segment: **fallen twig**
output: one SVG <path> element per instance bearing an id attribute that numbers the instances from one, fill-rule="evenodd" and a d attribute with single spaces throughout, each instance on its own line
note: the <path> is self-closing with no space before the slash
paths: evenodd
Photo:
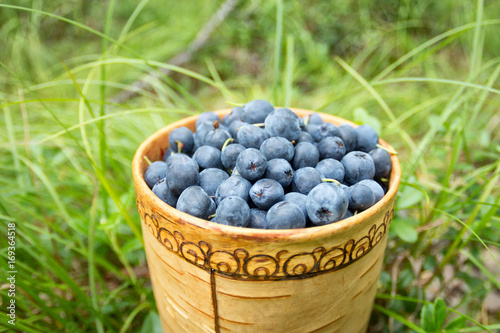
<path id="1" fill-rule="evenodd" d="M 199 31 L 194 40 L 189 45 L 186 50 L 176 55 L 167 62 L 172 65 L 179 66 L 191 60 L 193 54 L 199 50 L 206 43 L 214 29 L 223 21 L 236 5 L 237 0 L 226 0 L 204 25 Z M 172 70 L 163 67 L 160 71 L 152 71 L 140 79 L 132 83 L 129 89 L 124 90 L 112 98 L 112 102 L 119 104 L 124 102 L 136 96 L 138 92 L 149 88 L 151 80 L 158 78 L 162 75 L 168 75 Z"/>

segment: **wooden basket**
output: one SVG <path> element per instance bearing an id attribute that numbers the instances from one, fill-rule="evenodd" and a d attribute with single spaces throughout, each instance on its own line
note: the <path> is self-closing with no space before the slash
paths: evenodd
<path id="1" fill-rule="evenodd" d="M 168 145 L 168 133 L 175 128 L 185 126 L 194 131 L 197 116 L 193 116 L 174 123 L 157 132 L 140 145 L 133 160 L 133 174 L 147 259 L 155 297 L 164 332 L 174 333 L 187 332 L 294 332 L 301 333 L 324 332 L 366 332 L 383 260 L 389 226 L 393 216 L 395 200 L 401 173 L 397 157 L 392 155 L 393 165 L 388 192 L 375 206 L 353 217 L 327 226 L 293 230 L 259 230 L 221 225 L 193 217 L 167 205 L 153 194 L 144 181 L 143 174 L 147 167 L 146 156 L 152 161 L 161 160 Z M 355 124 L 329 114 L 320 114 L 324 120 L 338 125 L 344 123 Z M 314 111 L 293 109 L 300 117 Z M 229 113 L 230 109 L 217 112 L 219 116 Z M 391 147 L 381 139 L 382 146 Z"/>

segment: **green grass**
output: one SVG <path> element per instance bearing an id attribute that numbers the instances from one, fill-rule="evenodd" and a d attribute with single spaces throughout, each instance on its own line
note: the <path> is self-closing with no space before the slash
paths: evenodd
<path id="1" fill-rule="evenodd" d="M 16 222 L 17 308 L 16 330 L 24 332 L 151 332 L 159 322 L 146 265 L 131 173 L 131 159 L 138 145 L 156 130 L 186 116 L 262 97 L 276 104 L 318 110 L 372 125 L 398 151 L 403 170 L 403 177 L 369 332 L 460 332 L 499 331 L 500 314 L 489 311 L 484 300 L 499 292 L 500 199 L 500 35 L 500 3 L 496 1 L 391 1 L 376 3 L 366 0 L 331 2 L 315 0 L 240 1 L 222 25 L 216 29 L 208 43 L 183 67 L 168 66 L 164 61 L 184 50 L 222 1 L 92 1 L 80 2 L 19 0 L 0 3 L 0 188 L 1 252 L 0 275 L 7 276 L 7 223 Z M 162 68 L 170 69 L 172 74 L 154 79 L 151 91 L 141 90 L 137 97 L 117 105 L 112 98 L 144 74 Z M 0 332 L 13 331 L 6 318 L 7 290 L 1 287 Z"/>

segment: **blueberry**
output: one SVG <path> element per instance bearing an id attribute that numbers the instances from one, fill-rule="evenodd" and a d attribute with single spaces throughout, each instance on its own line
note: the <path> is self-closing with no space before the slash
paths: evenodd
<path id="1" fill-rule="evenodd" d="M 152 189 L 154 185 L 162 179 L 166 177 L 167 169 L 167 164 L 164 162 L 160 161 L 156 161 L 147 167 L 147 168 L 144 174 L 144 179 L 147 185 Z"/>
<path id="2" fill-rule="evenodd" d="M 194 140 L 193 133 L 186 127 L 179 127 L 171 131 L 168 138 L 169 146 L 173 148 L 171 149 L 176 152 L 180 151 L 187 154 L 191 153 L 194 145 Z"/>
<path id="3" fill-rule="evenodd" d="M 292 143 L 288 140 L 282 137 L 271 137 L 263 142 L 260 148 L 261 153 L 269 160 L 279 158 L 287 160 L 289 163 L 293 159 L 294 153 L 294 147 Z"/>
<path id="4" fill-rule="evenodd" d="M 329 224 L 341 220 L 345 214 L 349 203 L 347 196 L 339 185 L 328 183 L 323 183 L 318 185 L 313 189 L 312 189 L 308 195 L 306 204 L 308 216 L 314 226 L 319 226 Z"/>
<path id="5" fill-rule="evenodd" d="M 299 122 L 301 133 L 304 131 L 305 131 L 306 125 L 305 126 L 303 118 L 300 118 L 299 116 Z M 295 142 L 299 139 L 295 140 L 293 141 Z"/>
<path id="6" fill-rule="evenodd" d="M 295 171 L 294 176 L 292 182 L 292 191 L 299 192 L 306 195 L 315 187 L 322 182 L 324 175 L 319 171 L 314 168 L 310 167 L 305 167 Z"/>
<path id="7" fill-rule="evenodd" d="M 306 207 L 307 195 L 297 192 L 290 192 L 285 195 L 283 201 L 286 201 L 294 203 L 300 207 L 305 217 L 308 219 L 307 211 Z"/>
<path id="8" fill-rule="evenodd" d="M 322 124 L 323 122 L 323 120 L 320 115 L 316 113 L 312 113 L 309 117 L 309 123 L 314 124 Z"/>
<path id="9" fill-rule="evenodd" d="M 351 186 L 346 192 L 348 196 L 349 206 L 350 211 L 363 211 L 371 207 L 375 202 L 375 196 L 371 188 L 364 184 L 358 183 Z"/>
<path id="10" fill-rule="evenodd" d="M 156 183 L 152 189 L 152 191 L 156 196 L 169 205 L 173 207 L 176 207 L 178 197 L 173 194 L 170 190 L 167 185 L 166 179 L 163 179 Z"/>
<path id="11" fill-rule="evenodd" d="M 347 209 L 346 213 L 343 218 L 343 220 L 351 217 L 355 215 L 354 214 L 351 210 Z"/>
<path id="12" fill-rule="evenodd" d="M 341 183 L 344 181 L 345 172 L 344 167 L 340 161 L 330 158 L 328 158 L 321 161 L 317 164 L 315 168 L 323 174 L 325 178 L 334 179 Z"/>
<path id="13" fill-rule="evenodd" d="M 216 128 L 208 132 L 205 138 L 204 143 L 206 145 L 212 146 L 220 150 L 221 150 L 223 146 L 227 139 L 232 138 L 231 134 L 227 130 L 220 128 Z"/>
<path id="14" fill-rule="evenodd" d="M 204 122 L 209 121 L 213 122 L 214 121 L 219 121 L 219 118 L 215 112 L 203 112 L 205 113 L 201 113 L 198 117 L 195 124 L 196 128 L 197 128 Z"/>
<path id="15" fill-rule="evenodd" d="M 224 199 L 231 196 L 238 196 L 247 201 L 249 197 L 249 191 L 252 185 L 249 181 L 242 177 L 238 175 L 232 175 L 217 188 L 215 195 L 215 200 L 218 205 Z"/>
<path id="16" fill-rule="evenodd" d="M 249 199 L 247 202 L 251 210 L 252 209 L 258 209 L 258 208 L 253 201 Z"/>
<path id="17" fill-rule="evenodd" d="M 200 123 L 196 128 L 196 130 L 193 134 L 194 139 L 194 143 L 200 145 L 198 146 L 203 146 L 205 143 L 205 138 L 207 135 L 207 133 L 214 129 L 213 122 L 211 121 L 207 121 Z"/>
<path id="18" fill-rule="evenodd" d="M 317 147 L 320 154 L 320 159 L 331 158 L 335 159 L 340 161 L 345 155 L 346 151 L 344 144 L 341 138 L 337 137 L 326 137 L 319 142 Z"/>
<path id="19" fill-rule="evenodd" d="M 249 223 L 247 227 L 249 228 L 262 229 L 267 229 L 268 225 L 266 218 L 266 216 L 267 212 L 263 210 L 255 208 L 251 208 L 253 209 L 250 209 L 250 219 Z"/>
<path id="20" fill-rule="evenodd" d="M 241 198 L 237 196 L 230 196 L 221 201 L 217 208 L 215 215 L 214 222 L 225 225 L 241 227 L 245 227 L 249 224 L 250 218 L 250 209 L 246 201 Z"/>
<path id="21" fill-rule="evenodd" d="M 341 161 L 344 167 L 345 171 L 345 181 L 351 185 L 356 183 L 364 179 L 372 179 L 375 173 L 375 166 L 372 157 L 368 154 L 364 152 L 358 151 L 354 151 L 347 154 Z"/>
<path id="22" fill-rule="evenodd" d="M 196 143 L 201 146 L 205 144 L 205 140 L 207 133 L 217 128 L 213 125 L 219 126 L 217 121 L 204 121 L 198 125 L 195 132 L 194 133 L 194 137 L 195 143 Z"/>
<path id="23" fill-rule="evenodd" d="M 306 126 L 310 124 L 319 125 L 323 123 L 323 120 L 319 114 L 315 113 L 311 113 L 303 118 L 304 119 L 304 123 Z"/>
<path id="24" fill-rule="evenodd" d="M 170 147 L 168 148 L 167 149 L 164 154 L 163 161 L 165 161 L 166 162 L 168 158 L 169 157 L 173 154 L 175 153 Z"/>
<path id="25" fill-rule="evenodd" d="M 221 153 L 221 161 L 223 165 L 226 169 L 231 170 L 235 168 L 237 158 L 240 153 L 246 149 L 245 147 L 239 144 L 230 144 L 223 149 Z"/>
<path id="26" fill-rule="evenodd" d="M 283 200 L 284 195 L 284 191 L 282 186 L 276 181 L 271 179 L 264 178 L 257 181 L 251 188 L 249 193 L 250 198 L 256 206 L 257 208 L 265 210 L 269 209 L 273 205 L 278 202 Z"/>
<path id="27" fill-rule="evenodd" d="M 252 148 L 248 148 L 239 154 L 236 161 L 236 169 L 241 176 L 251 181 L 257 180 L 262 177 L 266 170 L 267 164 L 267 159 L 262 154 L 259 150 Z"/>
<path id="28" fill-rule="evenodd" d="M 372 158 L 374 162 L 375 168 L 375 172 L 374 179 L 378 180 L 385 179 L 389 179 L 392 168 L 392 162 L 390 154 L 384 149 L 380 148 L 376 148 L 368 152 Z"/>
<path id="29" fill-rule="evenodd" d="M 299 138 L 301 131 L 300 123 L 300 119 L 294 112 L 289 109 L 285 108 L 279 108 L 270 113 L 268 117 L 265 120 L 265 128 L 270 137 L 274 137 L 277 136 L 285 138 L 291 141 L 296 140 Z"/>
<path id="30" fill-rule="evenodd" d="M 374 195 L 375 199 L 375 203 L 382 199 L 385 193 L 383 189 L 380 184 L 379 184 L 375 181 L 371 179 L 367 179 L 363 180 L 356 184 L 362 184 L 368 186 L 372 191 Z"/>
<path id="31" fill-rule="evenodd" d="M 167 181 L 167 185 L 174 195 L 179 196 L 184 190 L 190 186 L 195 185 L 199 185 L 199 170 L 197 166 L 193 160 L 189 158 L 185 158 L 172 163 L 168 168 L 167 175 L 168 173 Z"/>
<path id="32" fill-rule="evenodd" d="M 200 183 L 199 185 L 209 196 L 214 197 L 216 193 L 217 188 L 225 181 L 230 177 L 225 171 L 219 169 L 213 168 L 209 168 L 200 172 Z"/>
<path id="33" fill-rule="evenodd" d="M 237 120 L 241 120 L 241 119 L 243 112 L 243 107 L 241 107 L 237 106 L 233 108 L 231 112 L 227 114 L 223 117 L 222 122 L 225 126 L 229 126 L 233 121 Z"/>
<path id="34" fill-rule="evenodd" d="M 375 149 L 378 142 L 378 135 L 374 129 L 368 125 L 363 124 L 359 126 L 355 129 L 357 137 L 357 149 L 364 152 L 368 152 L 373 149 Z"/>
<path id="35" fill-rule="evenodd" d="M 205 145 L 198 148 L 195 152 L 192 157 L 198 164 L 201 169 L 216 168 L 222 169 L 223 167 L 221 160 L 221 151 L 214 147 Z"/>
<path id="36" fill-rule="evenodd" d="M 377 182 L 382 188 L 384 192 L 384 194 L 387 193 L 388 189 L 388 183 L 386 182 L 377 181 Z"/>
<path id="37" fill-rule="evenodd" d="M 268 229 L 293 229 L 304 228 L 306 225 L 306 220 L 301 208 L 297 205 L 291 202 L 286 201 L 282 201 L 277 203 L 271 207 L 267 213 L 266 218 L 268 225 Z"/>
<path id="38" fill-rule="evenodd" d="M 319 160 L 320 155 L 318 150 L 314 144 L 307 142 L 303 142 L 295 145 L 294 157 L 291 164 L 295 170 L 306 167 L 315 167 Z"/>
<path id="39" fill-rule="evenodd" d="M 289 162 L 284 159 L 272 159 L 267 162 L 267 167 L 265 172 L 264 177 L 275 180 L 284 188 L 290 185 L 292 181 L 294 172 Z"/>
<path id="40" fill-rule="evenodd" d="M 237 131 L 237 135 L 238 143 L 248 148 L 252 148 L 259 149 L 263 142 L 269 138 L 267 132 L 263 129 L 257 126 L 251 125 L 246 125 L 241 128 Z"/>
<path id="41" fill-rule="evenodd" d="M 193 147 L 192 152 L 194 152 L 203 145 L 195 136 L 194 139 L 194 143 Z"/>
<path id="42" fill-rule="evenodd" d="M 310 124 L 306 126 L 307 132 L 313 137 L 315 141 L 319 142 L 320 141 L 324 138 L 330 136 L 340 136 L 340 132 L 336 126 L 334 124 L 330 123 L 323 123 L 318 125 L 316 124 Z"/>
<path id="43" fill-rule="evenodd" d="M 166 160 L 167 167 L 169 167 L 173 164 L 179 162 L 183 163 L 192 164 L 199 170 L 199 166 L 196 161 L 191 158 L 187 155 L 182 153 L 173 153 L 173 154 L 169 156 Z"/>
<path id="44" fill-rule="evenodd" d="M 203 219 L 207 219 L 210 215 L 214 214 L 216 207 L 215 203 L 200 186 L 190 186 L 183 191 L 179 198 L 177 202 L 176 209 L 196 217 Z"/>
<path id="45" fill-rule="evenodd" d="M 337 127 L 340 133 L 340 137 L 343 141 L 346 149 L 346 153 L 356 150 L 357 144 L 357 134 L 355 129 L 350 125 L 346 124 L 343 124 Z"/>
<path id="46" fill-rule="evenodd" d="M 235 120 L 229 125 L 228 129 L 230 133 L 233 138 L 237 138 L 237 134 L 239 130 L 240 129 L 249 124 L 245 122 L 239 120 Z"/>
<path id="47" fill-rule="evenodd" d="M 254 100 L 244 105 L 243 109 L 242 120 L 248 123 L 252 124 L 259 123 L 263 123 L 266 118 L 274 109 L 273 105 L 267 101 L 263 100 Z"/>
<path id="48" fill-rule="evenodd" d="M 296 144 L 303 142 L 305 142 L 314 143 L 315 141 L 313 137 L 307 132 L 303 131 L 302 130 L 299 137 L 296 141 Z"/>

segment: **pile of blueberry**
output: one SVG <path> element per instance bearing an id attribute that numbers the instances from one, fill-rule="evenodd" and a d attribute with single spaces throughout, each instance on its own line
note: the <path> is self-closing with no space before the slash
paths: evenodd
<path id="1" fill-rule="evenodd" d="M 291 229 L 326 225 L 352 216 L 372 206 L 384 196 L 392 166 L 391 157 L 388 151 L 378 146 L 378 135 L 370 126 L 362 125 L 355 128 L 346 124 L 338 126 L 323 121 L 319 114 L 313 113 L 301 118 L 288 108 L 275 108 L 268 101 L 254 100 L 241 107 L 236 107 L 221 119 L 213 112 L 202 113 L 197 119 L 195 133 L 183 126 L 172 130 L 168 139 L 170 148 L 165 152 L 164 161 L 156 161 L 147 168 L 144 177 L 147 184 L 158 197 L 169 205 L 185 213 L 221 224 L 242 227 L 265 229 Z"/>

